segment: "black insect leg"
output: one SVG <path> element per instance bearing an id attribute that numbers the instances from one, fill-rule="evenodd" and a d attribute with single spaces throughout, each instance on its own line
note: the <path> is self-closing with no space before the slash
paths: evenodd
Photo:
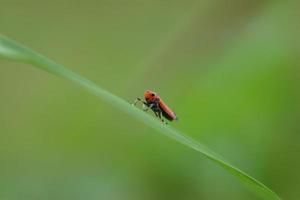
<path id="1" fill-rule="evenodd" d="M 148 108 L 148 104 L 146 102 L 139 98 L 135 98 L 137 99 L 134 101 L 135 102 L 131 104 L 134 106 L 139 102 L 143 103 L 144 106 L 145 104 Z"/>
<path id="2" fill-rule="evenodd" d="M 132 103 L 132 106 L 134 106 L 139 102 L 141 102 L 143 105 L 143 109 L 144 111 L 148 111 L 149 107 L 150 108 L 152 109 L 153 105 L 152 104 L 150 105 L 146 102 L 139 98 L 135 98 L 137 99 L 133 102 L 135 103 Z"/>
<path id="3" fill-rule="evenodd" d="M 148 111 L 149 108 L 152 109 L 154 105 L 152 104 L 148 105 L 150 104 L 144 103 L 144 108 L 143 109 L 144 111 Z"/>
<path id="4" fill-rule="evenodd" d="M 155 114 L 163 123 L 168 124 L 162 117 L 162 112 L 159 108 L 157 112 L 154 112 Z"/>

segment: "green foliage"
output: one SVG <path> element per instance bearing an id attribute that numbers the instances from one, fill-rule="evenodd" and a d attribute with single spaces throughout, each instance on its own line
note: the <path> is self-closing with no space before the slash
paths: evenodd
<path id="1" fill-rule="evenodd" d="M 127 102 L 119 97 L 103 89 L 94 83 L 80 75 L 58 64 L 44 56 L 37 53 L 7 38 L 3 36 L 0 36 L 0 57 L 33 65 L 48 72 L 70 80 L 89 91 L 114 107 L 142 122 L 146 125 L 167 136 L 197 151 L 215 163 L 223 168 L 255 191 L 260 196 L 267 199 L 280 199 L 275 193 L 262 183 L 225 161 L 217 154 L 212 151 L 204 145 L 196 141 L 192 138 L 168 125 L 161 124 L 161 122 L 142 111 L 132 106 Z"/>

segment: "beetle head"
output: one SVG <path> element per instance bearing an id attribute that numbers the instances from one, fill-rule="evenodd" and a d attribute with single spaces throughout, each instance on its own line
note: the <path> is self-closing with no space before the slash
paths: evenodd
<path id="1" fill-rule="evenodd" d="M 159 97 L 155 92 L 148 90 L 146 90 L 144 94 L 145 100 L 148 102 L 152 102 L 158 99 Z"/>

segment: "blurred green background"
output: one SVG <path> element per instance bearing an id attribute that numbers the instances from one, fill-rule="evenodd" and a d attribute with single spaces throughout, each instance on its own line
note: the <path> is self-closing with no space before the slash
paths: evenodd
<path id="1" fill-rule="evenodd" d="M 299 143 L 300 91 L 299 49 L 300 45 L 299 1 L 235 0 L 224 1 L 220 0 L 186 1 L 175 0 L 127 1 L 104 1 L 88 0 L 84 1 L 58 0 L 49 1 L 27 0 L 0 0 L 0 32 L 22 43 L 83 75 L 112 92 L 131 102 L 138 96 L 142 96 L 145 89 L 157 91 L 160 95 L 180 117 L 180 122 L 170 124 L 206 144 L 237 166 L 264 183 L 285 199 L 300 199 L 300 147 Z M 70 82 L 24 64 L 0 60 L 0 200 L 29 199 L 118 200 L 213 199 L 258 199 L 233 177 L 194 151 L 159 134 L 109 105 Z"/>

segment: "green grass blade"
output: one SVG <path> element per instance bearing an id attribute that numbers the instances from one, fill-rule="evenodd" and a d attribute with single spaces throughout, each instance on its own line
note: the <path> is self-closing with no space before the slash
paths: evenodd
<path id="1" fill-rule="evenodd" d="M 165 135 L 197 151 L 236 177 L 252 189 L 258 195 L 265 199 L 280 199 L 278 195 L 262 183 L 222 159 L 222 157 L 212 151 L 204 145 L 181 132 L 169 126 L 165 125 L 158 120 L 142 111 L 132 106 L 127 102 L 119 97 L 103 89 L 91 81 L 68 69 L 63 66 L 58 64 L 44 56 L 25 47 L 5 37 L 0 35 L 0 57 L 12 60 L 31 64 L 48 72 L 68 79 L 76 83 L 108 103 L 124 112 Z"/>

